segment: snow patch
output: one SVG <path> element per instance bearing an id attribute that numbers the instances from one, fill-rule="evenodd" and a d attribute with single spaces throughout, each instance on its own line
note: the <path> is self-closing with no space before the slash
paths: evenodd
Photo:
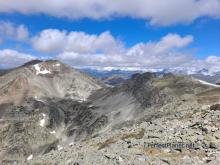
<path id="1" fill-rule="evenodd" d="M 119 155 L 119 161 L 122 162 L 123 162 L 122 156 L 121 158 Z"/>
<path id="2" fill-rule="evenodd" d="M 50 74 L 52 73 L 48 70 L 47 69 L 41 70 L 41 66 L 40 68 L 39 64 L 36 64 L 34 65 L 36 72 L 37 75 L 42 74 Z"/>
<path id="3" fill-rule="evenodd" d="M 89 108 L 95 107 L 93 105 L 89 105 Z"/>
<path id="4" fill-rule="evenodd" d="M 61 149 L 62 151 L 63 147 L 59 145 L 57 147 L 59 152 Z"/>
<path id="5" fill-rule="evenodd" d="M 33 159 L 33 155 L 32 154 L 28 156 L 27 161 Z"/>
<path id="6" fill-rule="evenodd" d="M 213 84 L 202 80 L 196 79 L 196 80 L 205 85 L 207 85 L 215 87 L 220 87 L 220 85 Z"/>
<path id="7" fill-rule="evenodd" d="M 43 127 L 45 126 L 46 121 L 45 117 L 46 119 L 46 114 L 42 113 L 43 118 L 40 120 L 40 126 Z"/>
<path id="8" fill-rule="evenodd" d="M 45 123 L 45 119 L 41 119 L 40 122 L 40 126 L 43 127 L 44 127 Z"/>
<path id="9" fill-rule="evenodd" d="M 86 98 L 82 98 L 77 101 L 80 103 L 82 103 L 86 101 Z"/>
<path id="10" fill-rule="evenodd" d="M 105 84 L 107 87 L 111 88 L 115 87 L 113 85 Z"/>
<path id="11" fill-rule="evenodd" d="M 56 131 L 52 131 L 49 133 L 53 134 L 56 134 Z"/>
<path id="12" fill-rule="evenodd" d="M 73 146 L 75 144 L 72 142 L 68 144 L 70 145 L 68 146 Z"/>

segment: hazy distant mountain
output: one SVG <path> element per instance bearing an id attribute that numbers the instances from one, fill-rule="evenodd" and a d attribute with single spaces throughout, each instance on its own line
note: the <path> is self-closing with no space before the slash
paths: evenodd
<path id="1" fill-rule="evenodd" d="M 143 73 L 143 71 L 133 71 L 119 70 L 121 69 L 115 70 L 102 70 L 90 69 L 86 68 L 88 69 L 79 69 L 82 71 L 90 75 L 98 78 L 104 82 L 109 85 L 117 85 L 121 84 L 128 79 L 131 78 L 132 75 L 138 73 Z"/>
<path id="2" fill-rule="evenodd" d="M 0 70 L 0 76 L 1 76 L 9 71 L 7 70 Z"/>
<path id="3" fill-rule="evenodd" d="M 112 85 L 118 85 L 122 83 L 126 80 L 130 78 L 131 78 L 132 75 L 138 73 L 143 73 L 146 71 L 154 73 L 158 75 L 163 75 L 168 73 L 172 73 L 176 75 L 189 75 L 196 78 L 209 82 L 209 83 L 218 84 L 220 83 L 220 72 L 211 72 L 206 69 L 198 70 L 199 71 L 185 69 L 183 68 L 163 69 L 145 69 L 132 71 L 124 69 L 124 70 L 117 69 L 116 71 L 115 69 L 109 70 L 104 70 L 98 69 L 100 70 L 92 69 L 79 69 L 89 74 L 102 80 L 107 84 Z"/>

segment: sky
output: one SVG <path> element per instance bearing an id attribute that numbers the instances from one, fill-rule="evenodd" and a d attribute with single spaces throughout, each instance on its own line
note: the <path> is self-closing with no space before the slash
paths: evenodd
<path id="1" fill-rule="evenodd" d="M 42 2 L 35 0 L 6 0 L 0 0 L 0 68 L 9 68 L 18 66 L 32 59 L 58 59 L 74 67 L 109 68 L 134 69 L 153 68 L 183 68 L 191 70 L 196 70 L 207 69 L 213 72 L 220 70 L 220 0 L 150 0 L 140 0 L 136 1 L 130 0 L 111 1 L 107 0 L 45 0 Z"/>

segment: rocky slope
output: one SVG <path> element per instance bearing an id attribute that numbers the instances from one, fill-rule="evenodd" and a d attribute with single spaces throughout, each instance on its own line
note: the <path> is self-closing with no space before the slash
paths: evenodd
<path id="1" fill-rule="evenodd" d="M 53 149 L 58 149 L 60 145 L 65 145 L 70 140 L 67 138 L 78 140 L 83 139 L 94 132 L 102 127 L 102 123 L 106 123 L 106 117 L 97 115 L 93 111 L 93 106 L 92 108 L 88 102 L 81 103 L 70 99 L 51 99 L 40 101 L 34 99 L 30 99 L 24 102 L 23 102 L 22 106 L 15 106 L 11 104 L 0 104 L 0 121 L 1 125 L 0 134 L 0 159 L 9 162 L 13 162 L 14 160 L 21 161 L 27 158 L 31 153 L 35 155 L 43 154 L 48 152 Z"/>
<path id="2" fill-rule="evenodd" d="M 61 150 L 55 150 L 49 153 L 29 161 L 28 164 L 44 163 L 49 164 L 126 164 L 144 164 L 169 164 L 173 165 L 186 164 L 219 164 L 220 148 L 219 149 L 220 140 L 219 127 L 220 115 L 219 106 L 209 107 L 215 102 L 201 102 L 201 97 L 217 89 L 208 85 L 189 77 L 177 77 L 169 74 L 162 77 L 158 77 L 153 74 L 147 73 L 140 75 L 141 74 L 134 75 L 131 79 L 121 86 L 113 88 L 105 89 L 99 91 L 89 98 L 100 113 L 110 116 L 108 126 L 103 130 L 96 133 L 85 141 L 77 142 L 71 141 Z M 167 147 L 163 148 L 153 147 L 148 144 L 167 144 L 165 143 L 181 144 L 188 145 L 188 148 L 183 148 L 175 147 L 171 148 Z M 217 103 L 219 100 L 215 100 Z"/>
<path id="3" fill-rule="evenodd" d="M 142 120 L 131 126 L 124 126 L 119 129 L 103 133 L 83 142 L 71 142 L 60 151 L 56 150 L 41 156 L 39 156 L 30 161 L 26 161 L 29 165 L 41 163 L 50 164 L 59 164 L 64 165 L 69 164 L 81 164 L 85 165 L 96 164 L 107 164 L 112 165 L 117 164 L 128 165 L 126 164 L 143 165 L 150 165 L 154 164 L 169 165 L 203 165 L 201 164 L 218 165 L 220 162 L 220 132 L 219 127 L 220 113 L 220 109 L 211 110 L 209 106 L 199 105 L 195 102 L 181 102 L 177 105 L 170 104 L 162 108 L 158 109 L 154 115 L 149 117 L 148 115 Z M 152 147 L 153 144 L 168 144 L 166 143 L 189 145 L 185 148 L 178 147 L 178 145 L 171 148 L 169 147 Z"/>
<path id="4" fill-rule="evenodd" d="M 212 89 L 214 87 L 203 84 L 196 80 L 190 77 L 184 76 L 175 76 L 171 74 L 167 74 L 163 76 L 158 76 L 152 73 L 146 73 L 142 74 L 136 74 L 129 80 L 120 86 L 112 88 L 105 88 L 97 91 L 89 98 L 92 103 L 97 109 L 100 113 L 104 114 L 108 113 L 108 117 L 110 114 L 110 122 L 114 125 L 119 125 L 124 122 L 129 121 L 129 122 L 134 121 L 142 117 L 144 113 L 151 114 L 155 113 L 154 109 L 157 109 L 171 102 L 175 103 L 179 101 L 191 101 L 195 99 L 194 96 L 199 93 L 206 90 Z"/>
<path id="5" fill-rule="evenodd" d="M 99 122 L 103 121 L 102 116 L 97 116 L 91 112 L 92 107 L 86 101 L 89 95 L 96 90 L 104 87 L 105 85 L 98 80 L 78 71 L 73 69 L 58 61 L 32 61 L 22 66 L 14 69 L 0 77 L 0 143 L 0 159 L 10 163 L 15 160 L 19 162 L 27 158 L 30 152 L 34 152 L 36 154 L 42 154 L 48 152 L 52 149 L 57 147 L 58 143 L 62 143 L 62 140 L 70 136 L 74 135 L 76 139 L 87 136 L 87 134 L 91 134 L 95 128 L 99 128 Z"/>
<path id="6" fill-rule="evenodd" d="M 220 101 L 220 96 L 219 89 L 215 86 L 203 82 L 187 76 L 175 76 L 171 74 L 167 74 L 160 76 L 151 73 L 137 74 L 133 75 L 131 79 L 120 85 L 115 87 L 107 87 L 97 80 L 71 68 L 57 61 L 34 61 L 16 69 L 0 77 L 0 128 L 0 158 L 2 164 L 95 164 L 191 164 L 201 164 L 214 163 L 218 161 L 219 143 L 220 136 L 219 135 L 219 105 L 209 106 L 216 104 Z M 178 143 L 176 142 L 189 143 L 193 143 L 195 146 L 189 149 L 171 148 L 162 149 L 145 146 L 149 143 Z"/>
<path id="7" fill-rule="evenodd" d="M 26 98 L 34 97 L 40 99 L 45 97 L 64 98 L 69 98 L 77 100 L 86 100 L 89 95 L 90 95 L 92 91 L 99 89 L 104 85 L 97 80 L 69 67 L 66 65 L 57 61 L 50 60 L 52 61 L 40 62 L 42 61 L 33 61 L 28 63 L 23 66 L 13 70 L 6 74 L 0 77 L 0 103 L 5 103 L 12 102 L 17 104 L 21 104 Z"/>
<path id="8" fill-rule="evenodd" d="M 206 81 L 210 83 L 216 84 L 220 84 L 220 73 L 217 73 L 213 75 L 209 75 L 197 74 L 193 74 L 192 76 L 199 79 Z"/>
<path id="9" fill-rule="evenodd" d="M 8 70 L 0 70 L 0 76 L 8 72 Z"/>

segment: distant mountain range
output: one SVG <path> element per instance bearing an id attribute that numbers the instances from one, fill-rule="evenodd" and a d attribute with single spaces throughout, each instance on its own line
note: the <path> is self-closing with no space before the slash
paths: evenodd
<path id="1" fill-rule="evenodd" d="M 107 84 L 112 85 L 116 85 L 121 84 L 126 80 L 130 78 L 133 74 L 140 73 L 149 72 L 157 74 L 158 76 L 161 75 L 169 73 L 172 73 L 176 75 L 189 75 L 196 78 L 206 81 L 210 83 L 216 84 L 220 84 L 220 72 L 210 72 L 209 70 L 205 69 L 194 71 L 196 70 L 190 70 L 182 68 L 164 69 L 139 69 L 137 68 L 133 70 L 129 68 L 117 69 L 111 68 L 97 69 L 81 68 L 80 70 L 90 75 L 98 78 L 102 80 Z"/>

